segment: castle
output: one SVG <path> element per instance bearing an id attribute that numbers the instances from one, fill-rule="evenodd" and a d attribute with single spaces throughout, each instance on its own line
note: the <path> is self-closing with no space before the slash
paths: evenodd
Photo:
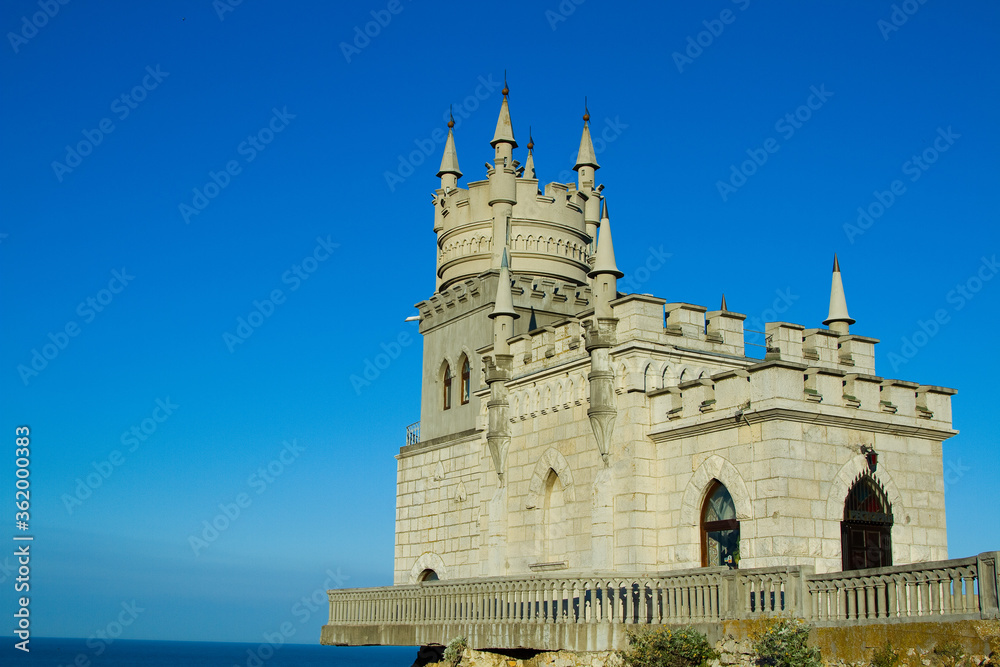
<path id="1" fill-rule="evenodd" d="M 724 297 L 718 310 L 643 294 L 620 294 L 609 211 L 596 178 L 598 166 L 585 114 L 574 183 L 538 184 L 530 139 L 523 165 L 516 159 L 506 84 L 485 179 L 457 185 L 462 176 L 451 122 L 433 204 L 437 252 L 435 293 L 418 305 L 423 347 L 421 416 L 398 455 L 394 581 L 397 586 L 425 581 L 593 573 L 656 573 L 697 568 L 803 566 L 817 574 L 947 559 L 941 441 L 952 436 L 950 389 L 878 376 L 873 362 L 876 339 L 852 333 L 840 269 L 834 261 L 829 315 L 820 328 L 776 321 L 767 324 L 765 359 L 745 356 L 744 315 L 728 310 Z"/>

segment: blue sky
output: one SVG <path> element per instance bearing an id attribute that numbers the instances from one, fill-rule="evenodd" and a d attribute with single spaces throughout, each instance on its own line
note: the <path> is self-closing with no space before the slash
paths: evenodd
<path id="1" fill-rule="evenodd" d="M 420 346 L 415 325 L 402 322 L 434 288 L 431 202 L 448 104 L 455 104 L 457 148 L 466 181 L 483 178 L 506 68 L 520 160 L 531 125 L 541 180 L 570 180 L 587 95 L 608 200 L 614 212 L 617 260 L 637 291 L 714 307 L 724 291 L 731 310 L 818 327 L 826 315 L 832 255 L 839 252 L 854 332 L 876 338 L 880 375 L 955 388 L 954 424 L 962 433 L 944 444 L 950 555 L 960 557 L 1000 547 L 1000 509 L 983 494 L 1000 476 L 995 425 L 998 314 L 997 131 L 999 6 L 986 2 L 813 2 L 769 4 L 752 0 L 626 5 L 601 1 L 441 4 L 425 2 L 315 3 L 55 3 L 39 18 L 43 3 L 13 0 L 0 9 L 4 127 L 0 168 L 0 306 L 3 310 L 0 414 L 11 452 L 17 425 L 32 427 L 32 611 L 37 635 L 95 637 L 132 605 L 140 608 L 122 638 L 255 641 L 290 621 L 299 642 L 315 643 L 326 610 L 308 600 L 325 587 L 391 584 L 395 462 L 406 424 L 419 419 Z M 368 386 L 354 386 L 350 379 L 401 337 L 410 341 Z M 9 453 L 0 466 L 2 496 L 13 498 L 15 463 Z M 0 568 L 0 605 L 15 606 L 10 572 Z M 637 271 L 654 252 L 671 254 L 660 270 Z M 8 501 L 5 533 L 13 536 L 13 507 Z"/>

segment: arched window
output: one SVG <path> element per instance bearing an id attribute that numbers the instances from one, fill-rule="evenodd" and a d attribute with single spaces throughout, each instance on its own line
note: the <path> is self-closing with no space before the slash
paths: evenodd
<path id="1" fill-rule="evenodd" d="M 467 404 L 470 400 L 471 386 L 471 368 L 470 363 L 467 357 L 463 357 L 463 361 L 461 369 L 461 404 Z"/>
<path id="2" fill-rule="evenodd" d="M 714 480 L 707 494 L 702 511 L 702 565 L 711 567 L 725 565 L 736 566 L 739 561 L 739 523 L 736 517 L 735 505 L 726 487 L 719 480 Z"/>
<path id="3" fill-rule="evenodd" d="M 856 478 L 845 500 L 844 519 L 842 523 L 842 564 L 844 570 L 862 569 L 888 566 L 892 564 L 891 543 L 891 528 L 893 524 L 892 510 L 884 489 L 869 471 L 865 471 Z"/>
<path id="4" fill-rule="evenodd" d="M 437 573 L 432 569 L 425 569 L 420 573 L 417 580 L 421 582 L 426 581 L 435 581 L 439 580 Z"/>
<path id="5" fill-rule="evenodd" d="M 443 409 L 447 410 L 451 408 L 452 386 L 452 376 L 449 364 L 445 365 L 443 380 Z"/>

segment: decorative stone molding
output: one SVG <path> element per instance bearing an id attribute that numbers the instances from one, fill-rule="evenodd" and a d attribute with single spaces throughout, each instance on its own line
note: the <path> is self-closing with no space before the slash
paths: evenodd
<path id="1" fill-rule="evenodd" d="M 869 466 L 865 457 L 859 453 L 843 465 L 834 478 L 827 498 L 826 515 L 827 520 L 840 522 L 844 515 L 844 503 L 851 486 L 860 474 L 869 471 Z M 873 474 L 885 491 L 892 506 L 894 518 L 894 525 L 904 524 L 903 518 L 906 512 L 899 490 L 891 476 L 886 471 L 883 464 Z"/>
<path id="2" fill-rule="evenodd" d="M 748 521 L 753 519 L 752 503 L 746 484 L 736 467 L 718 455 L 711 455 L 697 468 L 685 487 L 680 514 L 680 525 L 698 527 L 703 500 L 712 480 L 716 479 L 723 483 L 729 491 L 735 505 L 738 521 Z"/>
<path id="3" fill-rule="evenodd" d="M 429 569 L 434 571 L 441 580 L 447 579 L 447 567 L 439 554 L 432 552 L 426 552 L 420 555 L 411 568 L 409 576 L 409 583 L 414 584 L 419 583 L 419 578 L 421 573 Z"/>
<path id="4" fill-rule="evenodd" d="M 539 507 L 541 503 L 545 480 L 550 469 L 558 475 L 563 487 L 564 498 L 567 503 L 575 501 L 575 489 L 571 470 L 565 457 L 557 450 L 549 447 L 542 455 L 537 462 L 530 480 L 525 506 L 527 510 Z"/>

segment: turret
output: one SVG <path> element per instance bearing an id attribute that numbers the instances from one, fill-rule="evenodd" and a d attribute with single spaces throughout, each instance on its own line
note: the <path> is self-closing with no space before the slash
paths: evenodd
<path id="1" fill-rule="evenodd" d="M 441 188 L 446 192 L 456 187 L 458 179 L 463 175 L 459 167 L 453 132 L 455 124 L 453 116 L 450 113 L 450 118 L 448 124 L 448 133 L 445 147 L 440 167 L 437 175 L 441 180 Z"/>
<path id="2" fill-rule="evenodd" d="M 529 127 L 529 141 L 527 145 L 528 153 L 522 177 L 530 179 L 536 179 L 535 167 L 533 157 L 533 150 L 534 144 Z"/>
<path id="3" fill-rule="evenodd" d="M 587 231 L 592 240 L 589 254 L 593 255 L 594 249 L 593 244 L 596 240 L 599 223 L 598 219 L 600 202 L 595 186 L 596 170 L 600 168 L 597 163 L 589 128 L 590 117 L 585 98 L 585 112 L 583 116 L 584 124 L 577 159 L 574 170 L 578 172 L 578 189 L 586 198 L 584 213 Z M 592 255 L 589 260 L 593 261 Z"/>
<path id="4" fill-rule="evenodd" d="M 618 320 L 614 318 L 611 302 L 617 298 L 617 279 L 624 275 L 616 266 L 606 202 L 601 223 L 601 230 L 593 270 L 588 274 L 593 280 L 595 316 L 586 322 L 586 349 L 591 359 L 591 371 L 588 376 L 590 387 L 590 406 L 588 414 L 600 454 L 606 465 L 609 460 L 613 430 L 617 414 L 617 405 L 614 387 L 614 375 L 610 360 L 610 350 L 616 343 L 616 329 Z"/>
<path id="5" fill-rule="evenodd" d="M 612 318 L 613 314 L 610 302 L 617 298 L 617 279 L 624 275 L 616 266 L 613 243 L 606 199 L 604 205 L 597 251 L 593 268 L 588 275 L 593 279 L 593 290 L 597 318 Z"/>
<path id="6" fill-rule="evenodd" d="M 509 89 L 505 79 L 502 103 L 494 137 L 491 143 L 495 151 L 494 167 L 488 171 L 490 186 L 489 204 L 493 212 L 491 268 L 499 268 L 504 250 L 510 245 L 510 222 L 512 215 L 513 205 L 516 201 L 516 183 L 515 166 L 512 155 L 513 148 L 518 147 L 513 134 L 508 104 Z"/>
<path id="7" fill-rule="evenodd" d="M 507 340 L 513 336 L 513 321 L 521 316 L 514 309 L 511 290 L 511 280 L 507 252 L 503 250 L 498 287 L 494 307 L 488 317 L 493 320 L 494 344 L 494 352 L 498 355 L 511 354 Z"/>
<path id="8" fill-rule="evenodd" d="M 506 249 L 501 256 L 500 274 L 494 307 L 488 318 L 493 320 L 494 343 L 492 356 L 484 357 L 486 383 L 490 388 L 490 399 L 487 404 L 488 418 L 487 441 L 499 481 L 503 486 L 507 454 L 511 438 L 509 425 L 510 417 L 507 383 L 512 378 L 513 361 L 508 340 L 513 334 L 513 321 L 520 316 L 514 311 L 511 289 L 511 282 Z"/>
<path id="9" fill-rule="evenodd" d="M 849 326 L 855 323 L 854 319 L 849 317 L 838 258 L 835 253 L 832 279 L 830 301 L 828 318 L 822 323 L 833 331 L 841 335 L 847 335 L 849 331 Z"/>

